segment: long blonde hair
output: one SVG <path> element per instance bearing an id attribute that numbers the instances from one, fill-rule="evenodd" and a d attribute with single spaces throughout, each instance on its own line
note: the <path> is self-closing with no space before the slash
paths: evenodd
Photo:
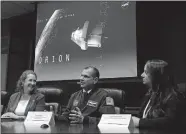
<path id="1" fill-rule="evenodd" d="M 25 80 L 29 74 L 31 74 L 35 75 L 35 76 L 37 80 L 37 76 L 35 72 L 31 70 L 28 70 L 24 71 L 17 82 L 16 91 L 18 91 L 22 93 L 23 93 L 24 90 L 23 87 Z"/>

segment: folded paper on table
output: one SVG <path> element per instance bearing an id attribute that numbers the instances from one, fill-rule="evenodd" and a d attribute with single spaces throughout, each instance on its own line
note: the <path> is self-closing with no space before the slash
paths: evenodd
<path id="1" fill-rule="evenodd" d="M 131 114 L 103 114 L 99 123 L 98 126 L 103 125 L 122 125 L 122 126 L 127 128 L 130 127 L 134 127 Z"/>
<path id="2" fill-rule="evenodd" d="M 53 125 L 55 124 L 53 112 L 28 112 L 27 116 L 24 122 L 24 123 L 25 126 L 30 125 L 28 126 L 33 125 L 43 125 L 41 124 Z"/>
<path id="3" fill-rule="evenodd" d="M 106 124 L 101 124 L 103 125 L 99 125 L 98 128 L 101 134 L 102 133 L 130 133 L 132 132 L 128 129 L 130 128 L 124 127 L 122 126 L 124 125 L 118 125 L 114 124 L 110 125 Z"/>
<path id="4" fill-rule="evenodd" d="M 131 116 L 132 118 L 131 114 L 103 114 L 100 121 L 98 125 L 98 127 L 101 133 L 131 133 L 133 131 L 134 127 L 134 126 Z"/>
<path id="5" fill-rule="evenodd" d="M 98 128 L 101 134 L 102 133 L 139 133 L 139 129 L 134 127 L 128 127 L 130 128 L 124 127 L 121 125 L 114 125 L 116 124 L 112 125 L 114 124 L 110 125 L 105 125 L 107 124 L 98 126 Z"/>

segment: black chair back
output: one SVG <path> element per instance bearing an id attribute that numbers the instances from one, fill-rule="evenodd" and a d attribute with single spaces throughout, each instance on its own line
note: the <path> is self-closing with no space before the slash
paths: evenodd
<path id="1" fill-rule="evenodd" d="M 109 95 L 112 99 L 113 97 L 114 102 L 114 106 L 115 106 L 116 113 L 122 113 L 122 112 L 125 107 L 125 101 L 124 103 L 125 96 L 125 92 L 123 90 L 115 88 L 104 88 L 102 89 L 108 92 L 108 97 Z"/>
<path id="2" fill-rule="evenodd" d="M 45 102 L 46 102 L 45 104 L 47 108 L 46 107 L 47 111 L 49 109 L 50 111 L 54 111 L 55 114 L 61 113 L 61 110 L 60 103 L 59 103 L 62 98 L 63 91 L 62 89 L 50 86 L 44 86 L 46 87 L 41 87 L 37 89 L 37 91 L 43 94 L 44 96 L 45 94 Z"/>

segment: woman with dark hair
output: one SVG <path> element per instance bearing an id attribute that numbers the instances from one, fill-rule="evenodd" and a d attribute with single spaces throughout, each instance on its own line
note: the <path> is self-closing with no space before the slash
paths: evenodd
<path id="1" fill-rule="evenodd" d="M 175 83 L 174 84 L 173 76 L 171 73 L 170 68 L 168 65 L 168 63 L 162 60 L 148 60 L 144 68 L 144 71 L 141 76 L 142 76 L 143 80 L 143 84 L 147 85 L 149 89 L 147 95 L 146 93 L 145 99 L 142 105 L 141 109 L 139 113 L 139 118 L 133 116 L 132 118 L 136 127 L 145 128 L 143 127 L 154 128 L 169 127 L 177 125 L 180 121 L 179 120 L 183 114 L 181 108 L 181 101 L 182 97 L 180 93 L 177 91 L 177 87 Z"/>
<path id="2" fill-rule="evenodd" d="M 14 93 L 10 98 L 5 114 L 4 114 L 0 117 L 5 118 L 24 119 L 28 112 L 29 111 L 44 111 L 45 105 L 45 99 L 44 95 L 41 94 L 36 91 L 36 85 L 37 75 L 31 70 L 27 70 L 23 72 L 19 79 L 17 83 L 17 89 L 15 89 L 19 92 Z"/>

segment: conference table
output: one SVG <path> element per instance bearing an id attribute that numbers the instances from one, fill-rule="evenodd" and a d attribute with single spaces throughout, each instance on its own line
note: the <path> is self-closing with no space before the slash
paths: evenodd
<path id="1" fill-rule="evenodd" d="M 151 133 L 156 134 L 178 134 L 176 133 L 182 134 L 186 134 L 186 130 L 174 129 L 165 130 L 159 129 L 147 129 L 129 128 L 125 128 L 111 127 L 101 128 L 99 127 L 95 124 L 68 124 L 60 122 L 55 122 L 55 125 L 51 125 L 47 128 L 42 128 L 39 126 L 35 125 L 25 126 L 23 121 L 17 121 L 5 120 L 1 120 L 1 133 L 136 133 L 147 134 Z"/>

